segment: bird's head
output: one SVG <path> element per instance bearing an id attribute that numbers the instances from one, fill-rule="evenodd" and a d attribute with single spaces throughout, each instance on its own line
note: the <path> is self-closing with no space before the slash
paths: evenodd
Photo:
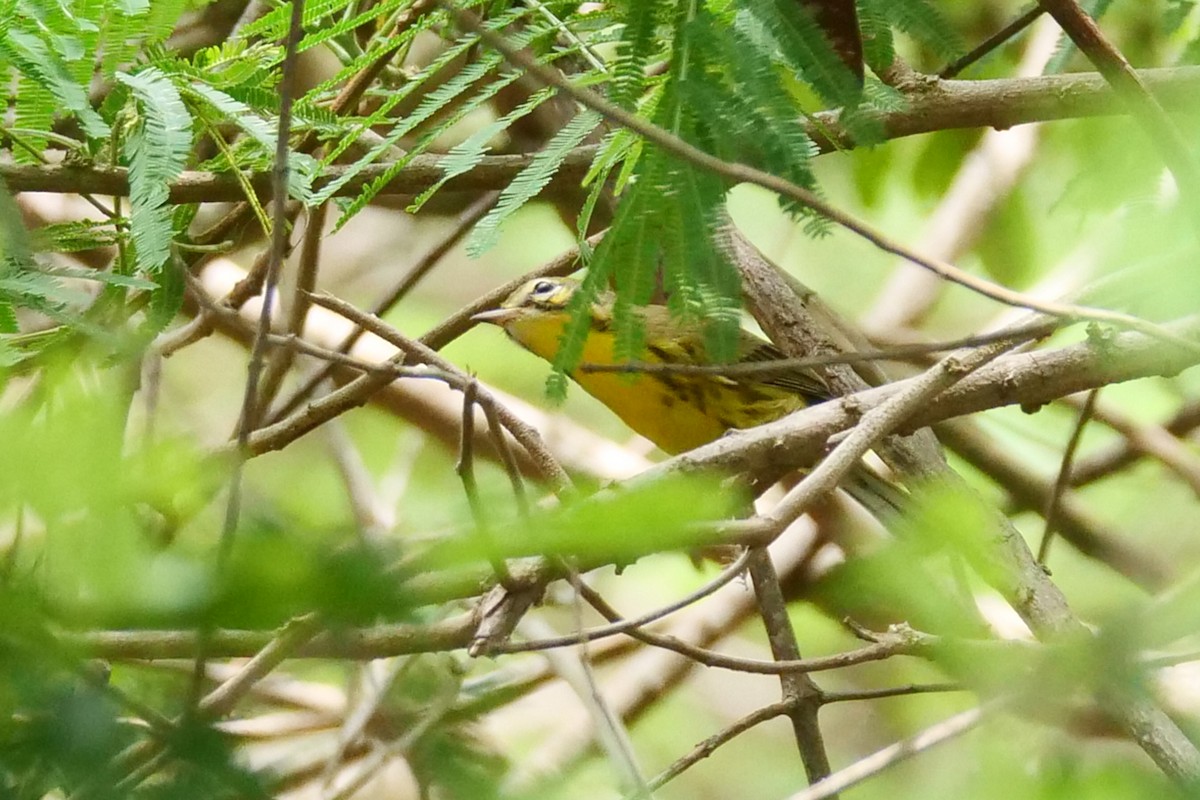
<path id="1" fill-rule="evenodd" d="M 563 313 L 579 285 L 577 281 L 569 278 L 558 278 L 544 277 L 530 280 L 517 289 L 496 308 L 473 315 L 472 320 L 495 324 L 504 327 L 513 322 L 547 314 L 558 314 Z"/>

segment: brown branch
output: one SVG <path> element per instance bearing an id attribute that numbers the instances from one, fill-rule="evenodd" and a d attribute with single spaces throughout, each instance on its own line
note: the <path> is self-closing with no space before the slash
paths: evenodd
<path id="1" fill-rule="evenodd" d="M 953 683 L 934 683 L 932 684 L 913 684 L 879 689 L 853 690 L 825 693 L 824 700 L 825 704 L 881 699 L 905 696 L 917 694 L 963 692 L 973 691 L 964 685 Z"/>
<path id="2" fill-rule="evenodd" d="M 938 72 L 938 77 L 942 79 L 954 78 L 971 65 L 981 60 L 1029 27 L 1044 12 L 1041 7 L 1035 4 L 967 53 L 957 58 Z"/>
<path id="3" fill-rule="evenodd" d="M 88 193 L 129 196 L 128 170 L 123 168 L 89 167 L 61 164 L 48 166 L 0 164 L 0 178 L 7 182 L 11 192 Z M 256 172 L 240 180 L 231 174 L 199 171 L 186 171 L 169 184 L 168 202 L 178 204 L 240 201 L 245 198 L 243 180 L 247 181 L 260 197 L 268 196 L 271 178 L 270 171 Z M 476 192 L 503 188 L 534 160 L 535 153 L 485 156 L 475 168 L 449 180 L 442 191 Z M 414 196 L 438 184 L 444 176 L 443 155 L 422 154 L 414 157 L 380 191 L 379 196 Z M 556 178 L 545 191 L 553 193 L 557 186 L 578 185 L 590 166 L 596 151 L 595 145 L 574 150 L 562 164 Z M 335 193 L 333 197 L 354 197 L 394 166 L 389 161 L 365 167 Z M 314 193 L 348 172 L 350 167 L 333 166 L 326 169 L 312 184 Z"/>
<path id="4" fill-rule="evenodd" d="M 1003 356 L 939 395 L 910 419 L 903 430 L 914 430 L 957 416 L 1010 405 L 1033 409 L 1061 397 L 1106 385 L 1152 376 L 1173 375 L 1200 362 L 1200 357 L 1138 333 L 1126 333 L 1101 342 L 1086 342 L 1050 350 Z M 654 466 L 636 480 L 653 480 L 667 472 L 709 470 L 754 474 L 780 474 L 787 470 L 811 465 L 823 452 L 828 438 L 854 425 L 865 411 L 875 407 L 909 383 L 904 380 L 804 409 L 782 419 L 747 430 L 731 432 L 719 440 Z M 1176 335 L 1194 336 L 1200 333 L 1200 324 L 1175 326 Z"/>
<path id="5" fill-rule="evenodd" d="M 887 140 L 943 130 L 970 128 L 1006 129 L 1026 123 L 1124 114 L 1125 108 L 1099 73 L 1077 73 L 1030 78 L 969 81 L 935 80 L 907 87 L 906 108 L 877 115 Z M 0 164 L 0 177 L 12 192 L 86 193 L 119 196 L 130 194 L 126 169 L 58 164 L 51 166 Z M 231 174 L 187 170 L 169 185 L 169 203 L 233 202 L 245 199 L 242 183 Z M 450 180 L 442 190 L 472 192 L 502 189 L 535 157 L 535 153 L 486 155 L 474 169 Z M 1158 99 L 1171 106 L 1189 106 L 1200 89 L 1200 66 L 1140 70 L 1138 74 Z M 442 180 L 444 155 L 418 154 L 381 189 L 380 196 L 415 196 Z M 805 127 L 822 152 L 852 148 L 855 142 L 837 122 L 837 112 L 821 112 Z M 590 167 L 597 148 L 585 145 L 570 153 L 546 192 L 555 193 L 558 187 L 576 186 Z M 356 196 L 369 184 L 392 168 L 390 162 L 370 165 L 339 189 L 334 196 Z M 325 170 L 314 183 L 315 191 L 341 177 L 349 168 L 336 165 Z M 265 195 L 271 182 L 268 171 L 245 176 L 253 188 Z"/>
<path id="6" fill-rule="evenodd" d="M 788 716 L 792 723 L 793 732 L 810 785 L 819 782 L 830 774 L 831 769 L 818 719 L 818 715 L 822 702 L 822 692 L 809 675 L 802 672 L 789 672 L 780 675 L 783 698 L 790 706 Z M 788 614 L 778 575 L 766 547 L 752 548 L 748 567 L 759 609 L 773 657 L 778 661 L 798 661 L 801 656 L 797 640 Z"/>
<path id="7" fill-rule="evenodd" d="M 1133 438 L 1127 438 L 1122 442 L 1079 461 L 1072 473 L 1071 479 L 1072 485 L 1077 487 L 1087 485 L 1114 473 L 1135 462 L 1145 453 Z M 1193 400 L 1182 405 L 1171 418 L 1160 427 L 1173 437 L 1184 437 L 1200 426 L 1200 401 Z"/>

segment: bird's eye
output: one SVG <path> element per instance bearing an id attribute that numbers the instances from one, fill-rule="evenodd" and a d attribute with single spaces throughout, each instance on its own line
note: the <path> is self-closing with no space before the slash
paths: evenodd
<path id="1" fill-rule="evenodd" d="M 550 294 L 554 291 L 556 287 L 554 283 L 546 280 L 536 282 L 531 292 L 533 296 L 545 296 Z"/>

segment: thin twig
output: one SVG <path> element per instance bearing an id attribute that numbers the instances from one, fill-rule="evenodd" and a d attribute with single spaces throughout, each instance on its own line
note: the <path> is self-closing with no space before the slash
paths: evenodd
<path id="1" fill-rule="evenodd" d="M 1082 554 L 1107 565 L 1133 582 L 1153 591 L 1167 586 L 1173 572 L 1168 564 L 1149 552 L 1141 549 L 1096 518 L 1077 496 L 1067 492 L 1059 501 L 1057 526 L 1061 536 Z M 1052 490 L 1049 480 L 985 435 L 980 427 L 971 420 L 962 419 L 940 424 L 936 427 L 939 437 L 949 449 L 1006 490 L 1018 506 L 1038 511 L 1047 508 Z"/>
<path id="2" fill-rule="evenodd" d="M 459 456 L 454 469 L 462 483 L 475 525 L 475 533 L 479 540 L 488 561 L 501 585 L 508 586 L 512 584 L 512 577 L 502 557 L 498 555 L 490 533 L 488 517 L 481 504 L 474 472 L 474 437 L 475 406 L 479 388 L 478 382 L 472 378 L 463 389 L 461 430 Z"/>
<path id="3" fill-rule="evenodd" d="M 1080 411 L 1063 453 L 1056 479 L 1043 513 L 1044 523 L 1043 533 L 1037 553 L 1037 561 L 1045 566 L 1051 542 L 1055 533 L 1062 498 L 1070 483 L 1070 475 L 1075 456 L 1085 428 L 1092 415 L 1100 389 L 1093 389 L 1088 394 L 1084 405 Z"/>
<path id="4" fill-rule="evenodd" d="M 371 306 L 369 313 L 382 318 L 413 289 L 422 278 L 438 265 L 472 228 L 494 206 L 498 192 L 489 192 L 475 201 L 460 214 L 453 227 L 423 255 L 384 297 Z M 317 387 L 333 373 L 329 366 L 319 370 L 288 398 L 269 418 L 270 423 L 277 422 L 292 412 L 311 396 Z M 347 353 L 366 331 L 358 326 L 342 340 L 337 349 Z"/>
<path id="5" fill-rule="evenodd" d="M 574 592 L 573 603 L 574 627 L 581 636 L 576 641 L 576 653 L 584 686 L 576 688 L 581 697 L 585 688 L 587 693 L 585 704 L 595 724 L 597 732 L 612 760 L 623 778 L 622 784 L 632 789 L 632 796 L 637 800 L 651 800 L 652 792 L 638 763 L 631 740 L 620 716 L 616 714 L 601 692 L 589 658 L 586 638 L 583 638 L 583 594 L 580 588 L 585 585 L 577 570 L 571 567 L 567 573 Z M 590 595 L 597 596 L 593 588 Z"/>
<path id="6" fill-rule="evenodd" d="M 901 686 L 869 690 L 859 690 L 836 692 L 826 692 L 823 696 L 823 704 L 890 698 L 916 694 L 962 692 L 971 691 L 968 687 L 955 683 L 935 683 L 933 684 L 912 684 Z"/>
<path id="7" fill-rule="evenodd" d="M 936 745 L 957 737 L 974 728 L 983 718 L 988 706 L 965 711 L 931 727 L 912 737 L 882 749 L 833 774 L 823 781 L 791 796 L 788 800 L 824 800 L 873 776 Z"/>
<path id="8" fill-rule="evenodd" d="M 559 637 L 521 642 L 508 642 L 497 645 L 492 652 L 509 653 L 536 651 L 576 645 L 581 641 L 593 641 L 610 636 L 639 629 L 668 616 L 706 597 L 737 578 L 745 569 L 750 552 L 746 550 L 716 578 L 678 600 L 636 618 L 626 619 L 596 628 L 581 630 L 573 634 Z M 777 662 L 762 662 L 773 664 Z"/>
<path id="9" fill-rule="evenodd" d="M 494 404 L 486 403 L 480 405 L 487 423 L 489 437 L 500 457 L 501 463 L 510 482 L 519 515 L 523 518 L 528 517 L 530 512 L 529 500 L 517 461 Z"/>
<path id="10" fill-rule="evenodd" d="M 1118 433 L 1132 451 L 1158 461 L 1187 485 L 1200 498 L 1200 460 L 1189 446 L 1178 437 L 1187 431 L 1176 432 L 1170 429 L 1171 422 L 1166 428 L 1157 425 L 1141 423 L 1118 411 L 1108 404 L 1097 402 L 1092 410 L 1093 419 Z M 1075 477 L 1073 468 L 1071 479 L 1072 485 L 1079 485 Z M 1066 398 L 1066 402 L 1077 405 L 1075 398 Z M 1076 468 L 1082 465 L 1077 461 Z"/>
<path id="11" fill-rule="evenodd" d="M 936 74 L 942 79 L 954 78 L 966 69 L 1009 41 L 1028 27 L 1044 13 L 1044 9 L 1035 3 L 1032 7 L 1028 9 L 998 31 L 971 50 L 948 64 Z"/>
<path id="12" fill-rule="evenodd" d="M 1043 125 L 1035 124 L 1014 129 L 1010 128 L 985 130 L 973 148 L 963 156 L 951 182 L 942 193 L 935 208 L 925 216 L 926 222 L 913 247 L 921 253 L 953 263 L 964 257 L 987 230 L 989 219 L 1012 192 L 1033 160 Z M 861 318 L 868 331 L 887 332 L 905 328 L 918 328 L 950 287 L 929 271 L 902 261 L 893 268 L 887 280 L 878 290 L 875 301 Z M 1054 54 L 1062 33 L 1052 20 L 1046 19 L 1035 26 L 1015 71 L 1014 78 L 1023 79 L 1041 75 Z"/>
<path id="13" fill-rule="evenodd" d="M 270 256 L 257 335 L 251 349 L 243 398 L 236 436 L 237 459 L 233 465 L 224 519 L 221 530 L 215 567 L 218 578 L 223 575 L 230 557 L 241 510 L 245 457 L 251 433 L 257 422 L 259 380 L 264 362 L 275 294 L 289 238 L 287 214 L 289 137 L 296 76 L 296 58 L 298 45 L 303 31 L 303 0 L 294 0 L 285 47 L 279 90 L 281 96 L 273 177 L 273 209 Z M 199 690 L 202 683 L 206 658 L 203 645 L 198 655 L 192 682 L 193 701 L 199 701 Z M 200 627 L 202 644 L 210 627 L 206 623 Z"/>
<path id="14" fill-rule="evenodd" d="M 658 789 L 700 761 L 712 755 L 718 748 L 754 727 L 782 715 L 791 713 L 796 703 L 790 700 L 784 700 L 760 708 L 741 718 L 720 731 L 699 743 L 688 753 L 675 761 L 666 769 L 648 782 L 648 787 L 652 790 Z M 633 795 L 627 795 L 625 800 L 633 800 Z"/>
<path id="15" fill-rule="evenodd" d="M 892 346 L 873 351 L 824 354 L 801 358 L 786 358 L 716 365 L 669 364 L 636 361 L 617 364 L 581 363 L 578 369 L 584 373 L 618 373 L 744 376 L 766 376 L 837 364 L 854 364 L 872 361 L 906 361 L 914 357 L 1001 342 L 1016 344 L 1047 337 L 1061 326 L 1056 322 L 1049 321 L 1004 331 L 946 341 Z"/>

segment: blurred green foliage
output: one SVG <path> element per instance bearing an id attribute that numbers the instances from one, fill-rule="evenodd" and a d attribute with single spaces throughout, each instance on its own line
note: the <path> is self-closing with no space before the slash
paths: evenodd
<path id="1" fill-rule="evenodd" d="M 190 712 L 198 691 L 186 668 L 93 662 L 70 636 L 96 630 L 272 630 L 312 612 L 334 633 L 383 623 L 436 623 L 465 608 L 449 597 L 482 590 L 492 556 L 554 555 L 578 562 L 632 566 L 594 579 L 624 610 L 661 606 L 710 578 L 678 554 L 743 507 L 741 494 L 713 476 L 576 498 L 520 516 L 499 466 L 476 463 L 487 538 L 481 536 L 444 444 L 376 409 L 352 413 L 344 422 L 350 446 L 395 524 L 381 534 L 368 526 L 321 432 L 246 465 L 243 504 L 227 563 L 216 559 L 234 465 L 226 446 L 245 378 L 240 350 L 207 341 L 167 361 L 157 412 L 140 382 L 151 338 L 183 308 L 183 269 L 195 264 L 195 204 L 171 205 L 166 187 L 185 167 L 243 173 L 270 168 L 287 5 L 280 5 L 227 41 L 188 53 L 170 39 L 183 15 L 207 8 L 196 1 L 0 1 L 0 74 L 7 78 L 2 160 L 36 168 L 47 151 L 68 165 L 130 168 L 133 198 L 128 215 L 27 225 L 17 200 L 0 184 L 0 796 L 18 798 L 258 798 L 281 793 L 287 759 L 251 759 L 249 742 Z M 1006 689 L 1020 688 L 1021 700 L 968 734 L 854 789 L 847 797 L 1171 798 L 1172 785 L 1088 715 L 1087 700 L 1103 691 L 1153 693 L 1142 651 L 1197 645 L 1195 496 L 1157 464 L 1145 463 L 1077 494 L 1090 512 L 1186 577 L 1163 597 L 1058 542 L 1049 565 L 1077 612 L 1102 632 L 1095 641 L 1065 643 L 1049 657 L 966 646 L 816 676 L 829 692 L 955 680 L 971 690 L 830 705 L 821 715 L 835 764 L 842 766 Z M 861 90 L 805 20 L 791 28 L 785 2 L 627 2 L 592 9 L 565 2 L 484 5 L 543 63 L 559 66 L 693 144 L 805 185 L 912 242 L 980 137 L 972 129 L 883 143 L 865 115 L 903 102 L 871 74 Z M 895 260 L 753 187 L 730 187 L 582 114 L 514 183 L 474 240 L 479 261 L 454 254 L 387 318 L 414 336 L 489 288 L 563 251 L 589 220 L 564 225 L 550 207 L 531 201 L 577 143 L 596 140 L 587 209 L 615 182 L 621 189 L 613 229 L 591 260 L 591 287 L 615 281 L 629 353 L 639 350 L 631 308 L 657 292 L 662 274 L 679 312 L 737 323 L 737 279 L 704 245 L 724 206 L 760 248 L 850 317 L 868 311 Z M 374 168 L 358 194 L 336 199 L 342 213 L 325 253 L 345 248 L 370 266 L 362 294 L 372 297 L 407 266 L 372 204 L 393 173 L 452 140 L 456 170 L 467 171 L 552 98 L 546 91 L 471 130 L 472 119 L 518 82 L 518 74 L 434 12 L 394 37 L 389 26 L 411 3 L 308 2 L 302 50 L 331 57 L 297 101 L 294 134 L 318 137 L 324 154 L 293 153 L 291 197 L 312 202 Z M 1142 129 L 1120 117 L 1043 124 L 1035 164 L 986 220 L 961 264 L 1019 289 L 1083 272 L 1087 302 L 1167 320 L 1200 306 L 1190 223 Z M 837 621 L 844 616 L 879 628 L 898 621 L 948 637 L 988 638 L 980 606 L 995 597 L 971 571 L 983 518 L 963 497 L 928 496 L 897 539 L 874 543 L 812 585 L 796 579 L 791 615 L 806 655 L 840 652 L 860 645 Z M 434 653 L 398 663 L 376 742 L 406 743 L 401 755 L 430 797 L 517 797 L 503 782 L 540 751 L 539 688 L 501 682 L 537 656 L 487 661 Z M 651 774 L 742 714 L 778 698 L 775 679 L 707 671 L 655 703 L 632 728 L 634 748 Z M 1019 12 L 1018 2 L 860 2 L 872 67 L 894 52 L 930 71 Z M 657 794 L 663 798 L 776 798 L 805 780 L 785 723 L 778 719 L 723 748 Z M 1139 66 L 1200 63 L 1195 2 L 1092 3 L 1123 51 Z M 1053 407 L 1031 416 L 1010 408 L 986 415 L 984 430 L 1030 470 L 1052 480 L 1076 414 Z M 445 352 L 489 383 L 541 403 L 546 367 L 491 332 L 465 336 Z M 1192 374 L 1105 389 L 1102 396 L 1141 423 L 1159 422 L 1200 388 Z M 617 778 L 605 759 L 591 753 L 566 772 L 533 780 L 529 798 L 618 797 Z M 817 158 L 801 124 L 805 114 L 838 103 L 857 108 L 861 148 Z M 962 335 L 995 312 L 988 302 L 954 287 L 941 298 L 925 329 L 930 336 Z M 350 78 L 394 46 L 405 66 L 381 73 L 361 113 L 336 116 L 329 104 Z M 618 439 L 629 433 L 592 399 L 574 391 L 559 412 Z M 288 667 L 295 678 L 340 687 L 354 665 L 333 659 Z M 164 767 L 134 786 L 124 754 L 133 745 L 163 748 Z M 1009 76 L 1022 51 L 1015 41 L 969 69 L 968 78 Z M 748 623 L 727 644 L 761 658 L 763 633 Z M 1100 453 L 1120 437 L 1089 425 L 1081 454 Z M 63 255 L 108 253 L 108 269 L 66 268 Z M 440 32 L 450 47 L 426 62 L 403 60 Z M 238 710 L 248 720 L 278 710 L 269 698 L 251 697 Z M 1014 517 L 1033 544 L 1041 538 L 1043 518 L 1028 511 Z M 1053 69 L 1089 69 L 1074 47 L 1062 46 Z M 446 226 L 433 189 L 419 198 L 438 233 Z M 134 720 L 147 705 L 170 724 L 158 731 Z M 1174 117 L 1190 142 L 1197 132 L 1196 108 Z M 316 186 L 313 175 L 336 164 L 340 178 Z M 551 740 L 566 721 L 549 699 Z M 492 689 L 489 714 L 470 710 Z M 469 679 L 500 684 L 472 695 Z M 604 70 L 588 61 L 595 52 L 612 57 Z M 972 474 L 995 503 L 1002 493 Z"/>

